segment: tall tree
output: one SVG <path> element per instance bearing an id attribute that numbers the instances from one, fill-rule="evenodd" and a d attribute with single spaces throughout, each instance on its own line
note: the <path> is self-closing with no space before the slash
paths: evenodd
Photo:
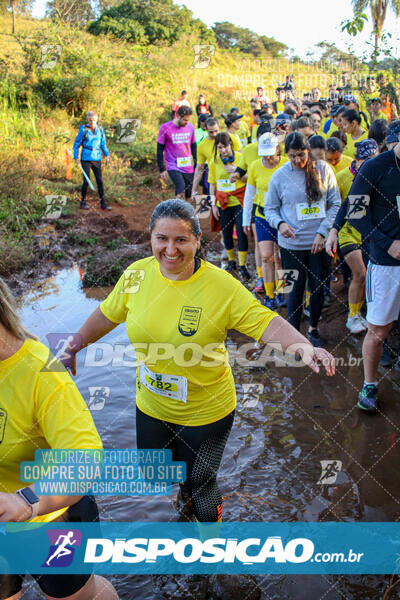
<path id="1" fill-rule="evenodd" d="M 11 12 L 12 16 L 12 33 L 15 34 L 15 21 L 17 13 L 26 13 L 32 8 L 33 0 L 0 0 L 0 12 L 6 12 L 7 10 Z"/>
<path id="2" fill-rule="evenodd" d="M 94 16 L 92 4 L 89 0 L 48 0 L 46 8 L 46 16 L 49 16 L 53 20 L 74 25 L 86 25 Z"/>
<path id="3" fill-rule="evenodd" d="M 387 12 L 390 5 L 396 17 L 400 17 L 400 0 L 352 0 L 353 9 L 356 16 L 357 15 L 361 14 L 365 9 L 370 8 L 373 23 L 374 47 L 373 59 L 375 64 L 376 64 L 379 53 L 379 45 Z"/>

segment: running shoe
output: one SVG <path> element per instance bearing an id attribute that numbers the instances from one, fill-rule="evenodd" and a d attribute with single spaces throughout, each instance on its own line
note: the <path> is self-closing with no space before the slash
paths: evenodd
<path id="1" fill-rule="evenodd" d="M 275 295 L 276 302 L 278 307 L 285 307 L 287 304 L 285 295 L 283 293 L 279 293 Z"/>
<path id="2" fill-rule="evenodd" d="M 264 290 L 264 284 L 262 276 L 257 279 L 256 285 L 254 289 L 254 292 L 258 293 L 262 293 L 266 290 Z"/>
<path id="3" fill-rule="evenodd" d="M 90 208 L 86 201 L 87 200 L 82 200 L 80 203 L 80 208 L 83 209 L 88 209 Z"/>
<path id="4" fill-rule="evenodd" d="M 358 399 L 357 406 L 364 411 L 372 413 L 376 413 L 378 409 L 378 388 L 373 384 L 364 384 L 359 394 Z"/>
<path id="5" fill-rule="evenodd" d="M 362 313 L 358 313 L 359 317 L 359 319 L 363 325 L 364 325 L 366 330 L 368 329 L 368 323 L 366 319 L 360 314 Z"/>
<path id="6" fill-rule="evenodd" d="M 240 266 L 239 267 L 239 273 L 242 278 L 246 281 L 250 280 L 251 278 L 251 276 L 246 266 L 244 265 Z"/>
<path id="7" fill-rule="evenodd" d="M 307 332 L 307 337 L 314 347 L 321 347 L 323 346 L 323 342 L 318 329 L 314 329 L 312 330 Z"/>
<path id="8" fill-rule="evenodd" d="M 230 273 L 235 272 L 237 268 L 236 266 L 236 262 L 234 261 L 228 261 L 228 263 L 225 270 Z"/>
<path id="9" fill-rule="evenodd" d="M 112 209 L 107 203 L 106 201 L 102 200 L 100 204 L 100 209 L 103 210 L 111 211 Z"/>
<path id="10" fill-rule="evenodd" d="M 348 318 L 346 322 L 346 326 L 350 331 L 350 332 L 354 334 L 358 334 L 363 332 L 367 329 L 364 325 L 359 317 L 360 317 L 359 313 L 358 313 L 352 317 L 348 316 Z"/>
<path id="11" fill-rule="evenodd" d="M 266 296 L 264 299 L 263 305 L 269 309 L 271 310 L 275 310 L 277 307 L 277 303 L 275 297 L 271 298 L 270 298 Z"/>

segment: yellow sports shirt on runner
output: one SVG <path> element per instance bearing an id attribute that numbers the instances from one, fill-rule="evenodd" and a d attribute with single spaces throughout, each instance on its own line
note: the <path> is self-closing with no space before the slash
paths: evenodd
<path id="1" fill-rule="evenodd" d="M 224 342 L 228 329 L 234 329 L 259 340 L 269 323 L 278 314 L 263 307 L 241 283 L 229 274 L 208 262 L 202 261 L 200 267 L 189 279 L 181 281 L 170 280 L 162 275 L 156 257 L 148 257 L 130 265 L 107 298 L 100 306 L 102 312 L 111 321 L 117 323 L 126 322 L 128 336 L 139 358 L 137 373 L 137 406 L 141 411 L 150 416 L 177 424 L 197 426 L 214 422 L 226 416 L 236 407 L 235 386 Z"/>
<path id="2" fill-rule="evenodd" d="M 245 147 L 242 152 L 238 165 L 238 167 L 247 172 L 251 164 L 259 158 L 258 151 L 258 141 L 255 141 Z"/>
<path id="3" fill-rule="evenodd" d="M 257 189 L 257 194 L 254 199 L 254 205 L 257 205 L 255 215 L 264 219 L 264 195 L 268 188 L 270 179 L 277 169 L 281 167 L 288 159 L 282 156 L 279 163 L 275 168 L 268 168 L 263 165 L 261 157 L 251 164 L 248 173 L 248 183 Z"/>
<path id="4" fill-rule="evenodd" d="M 226 172 L 225 166 L 218 153 L 217 158 L 210 161 L 209 166 L 208 183 L 215 184 L 217 191 L 223 191 L 228 192 L 237 190 L 246 185 L 244 181 L 239 178 L 234 182 L 230 183 L 229 179 L 230 173 Z M 240 200 L 235 196 L 233 195 L 228 197 L 228 207 L 240 205 Z M 234 162 L 228 164 L 238 166 L 241 159 L 241 154 L 234 152 Z M 215 205 L 220 206 L 219 200 Z"/>
<path id="5" fill-rule="evenodd" d="M 345 148 L 344 149 L 343 154 L 349 156 L 353 159 L 355 158 L 356 152 L 356 148 L 355 144 L 365 139 L 368 139 L 368 132 L 364 130 L 362 134 L 358 139 L 354 140 L 353 139 L 351 134 L 346 134 L 347 136 L 347 144 Z"/>
<path id="6" fill-rule="evenodd" d="M 362 240 L 361 234 L 352 226 L 346 221 L 338 234 L 339 245 L 342 247 L 348 244 L 361 244 Z M 342 201 L 343 202 L 348 195 L 352 185 L 354 177 L 349 168 L 345 168 L 336 175 L 338 185 Z"/>
<path id="7" fill-rule="evenodd" d="M 20 466 L 22 461 L 33 461 L 35 449 L 101 449 L 102 445 L 91 415 L 79 391 L 66 370 L 58 363 L 59 372 L 46 371 L 50 354 L 48 348 L 38 341 L 27 338 L 22 347 L 14 355 L 0 362 L 0 492 L 13 493 L 29 484 L 20 480 Z M 33 522 L 43 522 L 52 521 L 68 509 L 64 508 L 57 511 L 36 517 Z"/>
<path id="8" fill-rule="evenodd" d="M 330 165 L 333 169 L 336 176 L 340 171 L 344 170 L 348 170 L 348 168 L 351 164 L 353 159 L 349 156 L 345 154 L 342 154 L 341 158 L 337 164 L 335 165 Z"/>
<path id="9" fill-rule="evenodd" d="M 250 131 L 249 127 L 245 121 L 241 120 L 240 125 L 240 127 L 238 133 L 239 138 L 243 148 L 247 146 L 248 142 L 248 138 L 250 137 Z"/>
<path id="10" fill-rule="evenodd" d="M 215 149 L 215 140 L 206 137 L 201 141 L 197 147 L 197 163 L 203 165 L 210 162 L 210 160 L 214 157 Z M 229 134 L 231 138 L 232 142 L 232 149 L 239 152 L 241 149 L 241 145 L 236 136 Z"/>

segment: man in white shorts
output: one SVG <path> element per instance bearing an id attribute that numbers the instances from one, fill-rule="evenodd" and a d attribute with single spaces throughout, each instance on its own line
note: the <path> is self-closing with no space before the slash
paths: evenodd
<path id="1" fill-rule="evenodd" d="M 358 397 L 358 408 L 375 414 L 378 410 L 378 389 L 377 372 L 383 344 L 400 312 L 400 120 L 395 132 L 398 141 L 394 148 L 375 157 L 364 163 L 357 175 L 349 193 L 349 203 L 348 222 L 362 234 L 363 242 L 369 244 L 369 261 L 366 278 L 366 292 L 368 331 L 363 344 L 364 383 Z"/>

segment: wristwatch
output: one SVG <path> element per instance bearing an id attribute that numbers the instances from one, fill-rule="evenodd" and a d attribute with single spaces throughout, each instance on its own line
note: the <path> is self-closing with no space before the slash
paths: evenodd
<path id="1" fill-rule="evenodd" d="M 39 497 L 34 493 L 30 487 L 26 487 L 20 489 L 16 491 L 16 494 L 22 498 L 26 504 L 30 506 L 32 511 L 30 519 L 34 518 L 38 515 L 39 505 Z"/>

